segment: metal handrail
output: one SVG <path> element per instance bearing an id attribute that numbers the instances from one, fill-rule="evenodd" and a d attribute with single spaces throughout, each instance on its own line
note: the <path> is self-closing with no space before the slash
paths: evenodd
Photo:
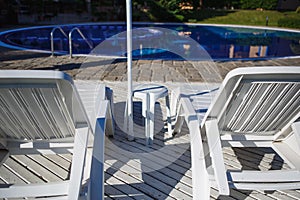
<path id="1" fill-rule="evenodd" d="M 76 30 L 85 41 L 89 46 L 92 50 L 93 46 L 92 43 L 90 43 L 80 30 L 80 29 L 76 27 L 72 29 L 69 33 L 69 48 L 70 58 L 72 58 L 72 35 L 73 31 L 74 31 Z"/>
<path id="2" fill-rule="evenodd" d="M 51 38 L 51 51 L 52 55 L 50 56 L 54 56 L 54 33 L 57 29 L 61 31 L 60 32 L 68 39 L 68 36 L 67 35 L 62 28 L 58 26 L 59 27 L 54 27 L 51 32 L 50 34 Z"/>

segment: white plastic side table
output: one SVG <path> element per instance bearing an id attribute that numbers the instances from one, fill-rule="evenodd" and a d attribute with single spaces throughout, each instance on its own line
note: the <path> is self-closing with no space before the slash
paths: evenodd
<path id="1" fill-rule="evenodd" d="M 169 99 L 168 90 L 165 86 L 154 84 L 144 84 L 138 86 L 134 88 L 133 92 L 133 96 L 142 100 L 142 114 L 145 119 L 145 127 L 146 145 L 152 144 L 153 143 L 154 131 L 154 122 L 155 104 L 157 100 L 163 97 L 165 97 L 166 103 L 167 117 L 168 129 L 168 136 L 172 136 L 171 118 L 170 111 L 170 103 Z M 127 130 L 128 121 L 127 114 L 127 102 L 126 104 L 124 120 L 124 129 Z M 132 135 L 128 137 L 132 137 L 134 135 Z"/>

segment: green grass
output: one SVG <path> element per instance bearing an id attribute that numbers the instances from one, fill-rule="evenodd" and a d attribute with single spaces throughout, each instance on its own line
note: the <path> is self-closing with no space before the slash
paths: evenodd
<path id="1" fill-rule="evenodd" d="M 294 18 L 300 20 L 300 15 L 295 12 L 289 12 L 267 11 L 245 10 L 238 10 L 236 11 L 228 12 L 224 15 L 220 16 L 215 16 L 209 17 L 205 19 L 201 19 L 197 20 L 197 22 L 206 23 L 227 24 L 251 25 L 264 26 L 266 25 L 266 18 L 268 15 L 268 25 L 271 26 L 278 26 L 277 21 L 281 18 L 289 17 Z M 212 11 L 215 12 L 219 12 L 217 11 Z"/>
<path id="2" fill-rule="evenodd" d="M 139 21 L 171 22 L 187 22 L 200 23 L 223 24 L 230 24 L 247 25 L 266 26 L 266 18 L 268 15 L 268 26 L 278 27 L 278 20 L 284 18 L 292 18 L 296 20 L 300 21 L 300 13 L 296 13 L 295 11 L 283 12 L 266 10 L 262 11 L 252 10 L 207 10 L 207 9 L 191 11 L 183 11 L 174 13 L 165 9 L 159 2 L 155 1 L 149 1 L 148 5 L 150 8 L 148 12 L 144 13 L 138 10 L 133 11 L 138 15 L 143 16 Z"/>

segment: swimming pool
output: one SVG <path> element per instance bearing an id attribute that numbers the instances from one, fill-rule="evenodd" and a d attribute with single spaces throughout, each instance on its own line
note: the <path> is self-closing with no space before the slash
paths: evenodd
<path id="1" fill-rule="evenodd" d="M 270 28 L 238 26 L 186 24 L 134 23 L 133 30 L 140 30 L 133 35 L 133 59 L 181 59 L 181 56 L 169 51 L 170 48 L 176 48 L 183 52 L 184 55 L 191 56 L 194 51 L 191 43 L 191 39 L 201 46 L 213 60 L 244 59 L 266 59 L 271 58 L 300 56 L 300 31 Z M 65 35 L 58 29 L 53 32 L 53 39 L 54 49 L 56 54 L 69 54 L 69 49 L 68 34 L 73 28 L 77 27 L 87 39 L 87 41 L 75 30 L 72 36 L 72 50 L 73 54 L 90 54 L 96 46 L 104 42 L 106 42 L 105 51 L 109 52 L 109 56 L 113 56 L 122 57 L 126 56 L 126 25 L 123 23 L 88 23 L 84 24 L 78 24 L 62 25 L 58 26 L 65 32 Z M 56 26 L 39 26 L 5 31 L 0 33 L 0 45 L 3 46 L 17 49 L 41 51 L 42 52 L 51 53 L 50 33 Z M 192 59 L 197 59 L 197 55 L 193 55 Z M 166 34 L 165 30 L 172 30 Z"/>

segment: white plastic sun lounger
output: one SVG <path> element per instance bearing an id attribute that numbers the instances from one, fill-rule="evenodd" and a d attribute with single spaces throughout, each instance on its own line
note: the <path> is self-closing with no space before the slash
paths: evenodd
<path id="1" fill-rule="evenodd" d="M 34 197 L 74 199 L 78 199 L 83 185 L 88 185 L 87 199 L 103 199 L 104 191 L 104 174 L 103 170 L 104 148 L 104 138 L 105 128 L 109 126 L 110 134 L 113 134 L 112 120 L 106 120 L 111 117 L 110 104 L 105 98 L 105 86 L 99 86 L 99 94 L 95 100 L 94 111 L 91 116 L 87 116 L 83 105 L 76 89 L 70 76 L 62 72 L 56 71 L 36 71 L 2 70 L 0 73 L 0 141 L 10 155 L 15 154 L 28 154 L 35 153 L 39 154 L 58 153 L 65 153 L 72 148 L 73 155 L 70 176 L 69 180 L 65 181 L 40 184 L 28 184 L 20 185 L 12 184 L 0 184 L 0 198 L 17 198 Z M 94 145 L 92 156 L 88 156 L 87 152 L 87 148 L 90 141 Z"/>
<path id="2" fill-rule="evenodd" d="M 183 111 L 181 114 L 185 117 L 191 136 L 192 169 L 193 177 L 193 199 L 209 199 L 210 190 L 210 186 L 217 186 L 220 195 L 229 195 L 231 188 L 247 190 L 259 190 L 300 189 L 300 123 L 299 119 L 300 115 L 300 67 L 291 66 L 287 67 L 281 67 L 259 67 L 239 68 L 232 71 L 228 74 L 221 85 L 217 95 L 210 106 L 201 124 L 198 122 L 197 115 L 192 104 L 188 98 L 181 98 L 179 105 Z M 292 169 L 270 170 L 266 171 L 250 170 L 239 170 L 231 171 L 226 169 L 222 151 L 222 147 L 271 147 Z"/>

